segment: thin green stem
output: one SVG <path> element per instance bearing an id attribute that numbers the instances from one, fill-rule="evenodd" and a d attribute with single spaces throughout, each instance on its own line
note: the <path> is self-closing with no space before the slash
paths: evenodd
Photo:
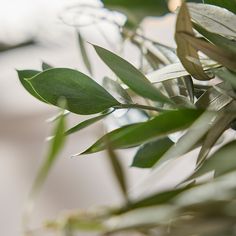
<path id="1" fill-rule="evenodd" d="M 168 110 L 163 108 L 157 107 L 149 106 L 138 104 L 120 104 L 120 105 L 113 108 L 118 109 L 136 109 L 149 110 L 159 112 L 163 111 L 167 111 Z"/>

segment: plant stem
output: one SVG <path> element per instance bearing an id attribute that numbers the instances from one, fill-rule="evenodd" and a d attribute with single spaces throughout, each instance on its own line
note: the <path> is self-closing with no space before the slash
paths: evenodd
<path id="1" fill-rule="evenodd" d="M 166 111 L 166 109 L 158 107 L 149 106 L 138 104 L 121 104 L 118 106 L 113 108 L 118 109 L 138 109 L 149 110 L 158 112 L 162 111 Z"/>

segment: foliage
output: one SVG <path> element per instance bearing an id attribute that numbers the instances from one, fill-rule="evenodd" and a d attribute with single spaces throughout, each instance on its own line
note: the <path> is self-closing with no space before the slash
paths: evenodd
<path id="1" fill-rule="evenodd" d="M 139 24 L 145 16 L 162 15 L 168 12 L 167 1 L 138 1 L 104 0 L 104 6 L 114 10 L 119 10 L 128 15 L 126 24 L 120 27 L 122 37 L 135 45 L 140 51 L 142 63 L 139 69 L 115 53 L 96 45 L 94 49 L 103 62 L 112 70 L 117 77 L 104 79 L 104 87 L 95 82 L 92 78 L 76 70 L 65 68 L 52 68 L 49 64 L 43 63 L 43 71 L 28 70 L 18 71 L 20 82 L 29 93 L 39 100 L 65 109 L 73 113 L 84 115 L 96 114 L 97 115 L 64 132 L 64 115 L 60 116 L 51 151 L 36 180 L 36 186 L 44 180 L 55 159 L 64 141 L 65 137 L 99 121 L 121 109 L 136 109 L 144 114 L 147 120 L 126 125 L 107 133 L 81 154 L 87 154 L 107 150 L 110 157 L 111 165 L 125 199 L 125 204 L 117 208 L 104 208 L 100 210 L 72 215 L 47 223 L 46 228 L 63 231 L 68 235 L 79 230 L 95 231 L 105 235 L 111 235 L 120 232 L 135 232 L 141 235 L 202 235 L 235 235 L 236 209 L 236 188 L 235 181 L 236 159 L 236 148 L 235 137 L 222 142 L 225 132 L 235 132 L 236 114 L 236 17 L 235 13 L 236 5 L 235 1 L 204 1 L 209 4 L 183 2 L 177 14 L 175 37 L 177 50 L 147 38 L 140 33 Z M 153 168 L 149 178 L 153 179 L 153 174 L 161 170 L 161 164 L 170 159 L 177 159 L 195 149 L 198 154 L 195 172 L 175 188 L 138 198 L 131 199 L 128 192 L 124 173 L 114 150 L 136 147 L 132 167 Z M 84 62 L 91 74 L 92 68 L 82 35 L 78 31 L 78 39 Z M 211 172 L 215 173 L 213 180 L 200 182 L 199 177 Z M 177 132 L 180 137 L 174 141 L 171 136 Z M 64 99 L 67 105 L 59 103 L 59 99 Z"/>

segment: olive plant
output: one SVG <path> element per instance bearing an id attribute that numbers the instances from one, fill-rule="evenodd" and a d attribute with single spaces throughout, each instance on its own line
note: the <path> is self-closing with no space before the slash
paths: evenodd
<path id="1" fill-rule="evenodd" d="M 63 146 L 66 137 L 110 116 L 119 110 L 130 110 L 135 109 L 145 114 L 145 121 L 132 122 L 106 133 L 77 156 L 104 151 L 108 152 L 113 169 L 126 203 L 118 207 L 106 207 L 84 213 L 78 212 L 47 223 L 44 228 L 62 232 L 66 235 L 72 235 L 79 231 L 95 231 L 99 235 L 111 235 L 119 233 L 129 235 L 133 232 L 138 235 L 169 235 L 182 236 L 199 235 L 204 236 L 235 235 L 236 209 L 236 144 L 235 135 L 224 140 L 225 133 L 235 132 L 236 120 L 236 0 L 212 0 L 183 2 L 177 10 L 175 37 L 177 48 L 170 47 L 143 35 L 140 24 L 146 16 L 160 16 L 168 13 L 168 1 L 162 0 L 131 1 L 117 0 L 103 0 L 104 7 L 126 14 L 127 19 L 124 25 L 113 22 L 118 27 L 124 40 L 128 40 L 139 49 L 142 61 L 139 69 L 119 55 L 97 45 L 93 45 L 98 56 L 114 73 L 114 78 L 105 77 L 102 86 L 92 78 L 92 68 L 86 49 L 86 44 L 78 28 L 78 40 L 84 62 L 91 76 L 86 75 L 77 70 L 68 68 L 55 68 L 45 63 L 41 66 L 43 71 L 29 70 L 18 71 L 18 76 L 25 89 L 38 100 L 61 109 L 59 116 L 55 120 L 55 129 L 48 154 L 35 180 L 30 196 L 32 200 L 41 187 Z M 160 171 L 162 164 L 170 160 L 179 160 L 182 155 L 188 155 L 190 151 L 196 150 L 197 160 L 194 172 L 183 181 L 173 188 L 142 197 L 136 198 L 130 196 L 122 167 L 117 156 L 116 149 L 136 148 L 131 167 L 152 169 L 149 179 L 156 177 L 152 174 Z M 67 130 L 65 123 L 67 112 L 82 115 L 96 115 Z M 175 141 L 171 135 L 177 132 L 179 137 Z M 212 172 L 212 178 L 200 178 Z"/>

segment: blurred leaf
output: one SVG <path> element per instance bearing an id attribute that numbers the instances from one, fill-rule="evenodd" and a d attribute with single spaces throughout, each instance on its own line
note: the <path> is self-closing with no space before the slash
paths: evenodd
<path id="1" fill-rule="evenodd" d="M 154 166 L 155 164 L 170 147 L 174 144 L 168 137 L 150 142 L 145 144 L 141 146 L 135 155 L 133 162 L 131 166 L 133 167 L 146 168 L 150 168 Z"/>
<path id="2" fill-rule="evenodd" d="M 231 113 L 230 107 L 233 107 L 229 105 L 227 108 L 227 110 L 229 109 L 230 111 L 225 113 L 223 112 L 220 114 L 218 116 L 216 120 L 212 126 L 204 139 L 200 152 L 198 156 L 197 164 L 199 164 L 201 163 L 205 160 L 211 149 L 223 133 L 225 130 L 229 128 L 231 122 L 233 121 L 236 116 L 232 111 Z"/>
<path id="3" fill-rule="evenodd" d="M 188 73 L 181 63 L 173 63 L 155 71 L 148 74 L 147 73 L 147 78 L 153 83 L 159 83 L 167 80 L 174 79 L 189 75 L 189 71 Z M 209 68 L 213 68 L 216 67 L 215 63 L 210 63 L 212 64 L 206 65 L 204 66 L 204 70 L 209 70 Z"/>
<path id="4" fill-rule="evenodd" d="M 177 54 L 180 60 L 184 67 L 195 79 L 200 80 L 208 80 L 210 79 L 204 72 L 200 62 L 197 50 L 184 38 L 182 36 L 183 33 L 190 35 L 194 38 L 194 33 L 192 27 L 192 25 L 189 13 L 185 2 L 183 2 L 180 8 L 177 19 L 176 24 L 176 29 L 175 38 L 177 46 Z M 195 59 L 197 63 L 194 63 L 189 60 L 188 57 L 194 58 Z"/>
<path id="5" fill-rule="evenodd" d="M 157 164 L 159 164 L 171 159 L 178 157 L 179 157 L 194 149 L 198 143 L 205 135 L 208 131 L 210 129 L 212 120 L 216 117 L 216 113 L 214 112 L 210 112 L 206 111 L 187 129 L 186 133 L 182 135 L 176 143 L 165 153 Z M 155 175 L 155 172 L 153 172 L 153 175 Z M 158 168 L 156 171 L 159 172 Z"/>
<path id="6" fill-rule="evenodd" d="M 102 0 L 102 3 L 103 1 L 105 7 L 114 10 L 119 11 L 125 14 L 128 18 L 128 26 L 137 26 L 143 19 L 144 18 L 148 16 L 154 16 L 163 15 L 169 12 L 168 10 L 167 3 L 165 0 L 146 0 L 145 2 L 142 0 L 128 0 L 130 1 L 124 0 Z"/>
<path id="7" fill-rule="evenodd" d="M 222 48 L 232 52 L 236 53 L 236 41 L 231 40 L 220 35 L 215 33 L 210 32 L 206 30 L 202 27 L 201 26 L 194 23 L 194 27 L 197 31 L 214 44 Z"/>
<path id="8" fill-rule="evenodd" d="M 209 89 L 199 98 L 195 104 L 198 109 L 205 109 L 207 108 L 211 110 L 215 110 L 217 111 L 221 109 L 231 102 L 232 100 L 233 99 L 229 96 L 218 91 L 220 90 L 216 89 L 219 88 L 223 90 L 226 90 L 226 87 L 224 83 L 221 83 L 216 86 Z"/>
<path id="9" fill-rule="evenodd" d="M 21 83 L 26 90 L 33 96 L 39 100 L 43 102 L 46 102 L 47 103 L 34 89 L 25 79 L 29 79 L 40 73 L 40 71 L 32 70 L 17 70 L 18 76 Z"/>
<path id="10" fill-rule="evenodd" d="M 131 89 L 138 94 L 142 96 L 150 99 L 156 101 L 162 102 L 166 102 L 170 103 L 170 100 L 166 97 L 156 88 L 155 88 L 141 72 L 128 62 L 122 58 L 107 50 L 98 46 L 94 46 L 95 49 L 97 53 L 104 62 L 122 81 L 124 83 Z"/>
<path id="11" fill-rule="evenodd" d="M 185 85 L 188 92 L 189 97 L 191 102 L 194 103 L 194 86 L 193 81 L 191 77 L 192 76 L 184 76 L 184 79 L 183 77 Z"/>
<path id="12" fill-rule="evenodd" d="M 236 36 L 236 32 L 235 28 L 236 22 L 236 15 L 229 11 L 228 11 L 223 8 L 212 5 L 204 4 L 188 3 L 188 7 L 191 15 L 191 18 L 198 24 L 207 30 L 213 33 L 226 36 L 230 38 L 235 38 Z M 227 0 L 229 2 L 234 0 Z M 223 1 L 220 0 L 222 3 Z"/>
<path id="13" fill-rule="evenodd" d="M 107 116 L 111 114 L 114 110 L 113 108 L 113 110 L 103 113 L 102 114 L 95 117 L 93 117 L 87 120 L 83 121 L 80 123 L 71 128 L 65 132 L 65 135 L 69 135 L 79 131 L 103 119 Z"/>
<path id="14" fill-rule="evenodd" d="M 106 90 L 108 90 L 112 96 L 113 96 L 119 101 L 122 103 L 127 103 L 125 104 L 133 103 L 131 98 L 130 96 L 122 86 L 117 82 L 107 77 L 104 77 L 103 82 L 103 84 Z"/>
<path id="15" fill-rule="evenodd" d="M 156 193 L 151 195 L 137 200 L 133 200 L 130 204 L 122 208 L 117 211 L 119 214 L 122 213 L 129 211 L 134 209 L 147 207 L 165 204 L 168 203 L 170 203 L 172 199 L 173 199 L 183 192 L 190 188 L 193 185 L 189 185 L 187 186 L 182 188 L 174 189 Z"/>
<path id="16" fill-rule="evenodd" d="M 171 99 L 177 106 L 177 107 L 181 108 L 185 108 L 194 109 L 195 108 L 194 104 L 190 102 L 190 101 L 187 97 L 179 95 L 180 96 L 177 96 L 171 97 Z"/>
<path id="17" fill-rule="evenodd" d="M 186 128 L 196 119 L 203 113 L 199 110 L 190 110 L 181 110 L 171 111 L 165 112 L 152 119 L 148 121 L 124 126 L 113 131 L 112 131 L 101 138 L 93 145 L 84 152 L 82 154 L 94 153 L 106 149 L 106 140 L 109 139 L 112 148 L 126 148 L 134 146 L 153 139 L 158 137 L 159 138 L 167 136 L 167 135 Z"/>
<path id="18" fill-rule="evenodd" d="M 33 187 L 31 193 L 32 198 L 35 196 L 40 189 L 48 174 L 51 169 L 64 145 L 65 141 L 65 134 L 64 136 L 65 128 L 65 117 L 63 113 L 62 113 L 61 117 L 57 120 L 57 123 L 55 129 L 53 133 L 53 138 L 50 143 L 50 147 L 49 148 L 48 153 L 44 161 L 37 174 L 37 176 L 34 182 Z"/>
<path id="19" fill-rule="evenodd" d="M 228 70 L 225 68 L 219 68 L 221 69 L 214 70 L 214 73 L 221 79 L 226 82 L 229 82 L 235 90 L 236 88 L 236 73 L 233 72 Z"/>
<path id="20" fill-rule="evenodd" d="M 112 168 L 114 174 L 119 184 L 121 190 L 127 202 L 128 200 L 129 202 L 128 197 L 127 188 L 127 184 L 124 171 L 120 162 L 119 161 L 118 157 L 115 152 L 112 148 L 109 143 L 109 140 L 107 140 L 107 149 L 108 155 Z"/>
<path id="21" fill-rule="evenodd" d="M 234 12 L 236 15 L 236 1 L 234 0 L 204 0 L 205 3 L 214 5 L 224 8 L 228 9 L 230 11 Z"/>
<path id="22" fill-rule="evenodd" d="M 42 69 L 43 71 L 46 70 L 53 68 L 53 66 L 50 66 L 52 65 L 45 63 L 47 62 L 42 62 Z"/>
<path id="23" fill-rule="evenodd" d="M 236 142 L 235 140 L 228 143 L 221 148 L 217 151 L 204 162 L 204 164 L 189 178 L 196 178 L 211 171 L 214 171 L 214 176 L 217 177 L 232 171 L 236 171 L 236 160 L 235 156 L 236 150 Z"/>
<path id="24" fill-rule="evenodd" d="M 181 36 L 196 49 L 199 50 L 205 54 L 210 58 L 220 63 L 226 67 L 234 71 L 236 71 L 236 53 L 235 53 L 228 51 L 227 51 L 216 46 L 201 39 L 196 38 L 190 35 L 183 33 L 182 32 Z"/>
<path id="25" fill-rule="evenodd" d="M 90 78 L 84 74 L 78 71 L 70 69 L 60 68 L 54 68 L 56 69 L 51 69 L 38 74 L 28 81 L 33 87 L 41 97 L 42 97 L 48 102 L 58 107 L 58 99 L 65 98 L 67 102 L 67 107 L 66 109 L 74 113 L 86 115 L 101 112 L 111 107 L 119 105 L 119 102 L 108 93 L 105 89 Z"/>
<path id="26" fill-rule="evenodd" d="M 84 65 L 85 65 L 87 69 L 91 76 L 92 74 L 92 69 L 90 61 L 88 55 L 85 45 L 85 43 L 79 31 L 77 33 L 78 42 L 82 58 L 83 58 Z"/>

